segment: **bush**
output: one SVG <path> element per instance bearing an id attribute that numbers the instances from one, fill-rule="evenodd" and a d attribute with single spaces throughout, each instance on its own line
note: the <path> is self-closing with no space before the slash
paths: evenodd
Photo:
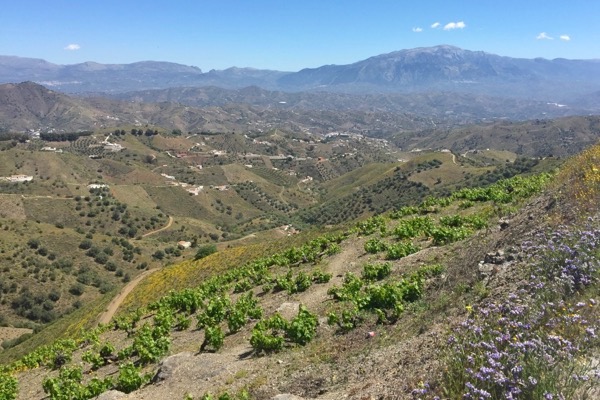
<path id="1" fill-rule="evenodd" d="M 318 321 L 317 316 L 309 312 L 304 306 L 300 306 L 299 312 L 296 318 L 291 321 L 286 332 L 286 336 L 293 342 L 301 345 L 305 345 L 313 339 L 316 333 L 316 329 Z"/>
<path id="2" fill-rule="evenodd" d="M 367 281 L 372 281 L 381 280 L 390 275 L 391 271 L 391 263 L 387 262 L 382 264 L 373 264 L 369 263 L 364 265 L 363 268 L 362 278 Z"/>
<path id="3" fill-rule="evenodd" d="M 0 373 L 0 400 L 11 400 L 16 399 L 18 392 L 18 382 L 16 378 L 9 374 L 4 373 Z"/>
<path id="4" fill-rule="evenodd" d="M 40 244 L 41 244 L 39 240 L 37 239 L 31 239 L 27 242 L 28 246 L 32 249 L 35 249 L 39 248 Z"/>
<path id="5" fill-rule="evenodd" d="M 201 346 L 200 351 L 204 351 L 207 346 L 211 348 L 214 351 L 218 351 L 223 345 L 224 338 L 224 334 L 222 330 L 217 324 L 213 326 L 206 326 L 204 330 L 205 336 L 204 341 Z"/>
<path id="6" fill-rule="evenodd" d="M 377 253 L 381 251 L 385 251 L 388 247 L 386 243 L 377 238 L 371 238 L 365 243 L 364 248 L 367 253 L 373 254 Z"/>
<path id="7" fill-rule="evenodd" d="M 74 284 L 69 288 L 69 293 L 73 294 L 71 295 L 79 296 L 83 294 L 85 290 L 85 288 L 82 284 L 78 283 Z"/>
<path id="8" fill-rule="evenodd" d="M 140 374 L 140 368 L 136 368 L 133 363 L 129 362 L 124 364 L 119 367 L 119 374 L 116 385 L 116 389 L 125 393 L 129 393 L 140 388 L 143 385 L 149 381 L 148 376 Z"/>
<path id="9" fill-rule="evenodd" d="M 194 259 L 197 260 L 204 258 L 216 252 L 217 252 L 217 248 L 215 244 L 212 244 L 208 245 L 200 246 L 197 251 Z"/>
<path id="10" fill-rule="evenodd" d="M 402 258 L 419 251 L 419 248 L 410 242 L 400 242 L 395 244 L 388 247 L 386 257 L 388 259 L 394 260 Z"/>

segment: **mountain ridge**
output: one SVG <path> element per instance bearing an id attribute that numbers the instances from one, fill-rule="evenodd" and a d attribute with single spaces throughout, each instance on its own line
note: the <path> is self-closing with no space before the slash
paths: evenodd
<path id="1" fill-rule="evenodd" d="M 359 93 L 417 92 L 421 91 L 440 90 L 554 101 L 575 98 L 600 89 L 600 60 L 571 60 L 560 58 L 550 60 L 541 58 L 528 59 L 503 56 L 481 51 L 471 51 L 448 45 L 435 46 L 401 50 L 377 55 L 347 65 L 325 65 L 315 68 L 307 68 L 294 72 L 232 67 L 222 70 L 203 71 L 197 67 L 161 61 L 143 61 L 127 64 L 103 64 L 89 61 L 84 63 L 69 65 L 56 65 L 43 60 L 11 56 L 0 56 L 0 82 L 11 82 L 31 80 L 64 92 L 80 93 L 91 92 L 121 92 L 165 88 L 177 86 L 192 87 L 214 86 L 236 89 L 254 85 L 268 90 L 299 91 L 325 91 Z"/>
<path id="2" fill-rule="evenodd" d="M 237 131 L 267 131 L 273 128 L 275 120 L 277 128 L 292 132 L 306 132 L 321 134 L 339 131 L 383 138 L 402 132 L 414 132 L 434 127 L 447 128 L 472 123 L 507 119 L 514 120 L 543 119 L 588 114 L 594 110 L 594 103 L 589 103 L 590 108 L 579 108 L 519 99 L 505 99 L 465 93 L 434 93 L 359 95 L 355 94 L 302 92 L 294 93 L 268 91 L 255 87 L 231 90 L 214 87 L 198 88 L 176 88 L 127 93 L 105 97 L 76 97 L 53 91 L 33 82 L 0 85 L 0 131 L 24 132 L 28 130 L 47 131 L 72 131 L 114 127 L 149 125 L 184 131 L 210 131 L 214 132 Z"/>

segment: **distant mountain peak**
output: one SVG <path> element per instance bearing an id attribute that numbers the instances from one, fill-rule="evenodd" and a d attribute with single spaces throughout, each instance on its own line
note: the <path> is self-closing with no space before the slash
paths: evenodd
<path id="1" fill-rule="evenodd" d="M 0 82 L 16 82 L 28 80 L 42 83 L 59 91 L 81 93 L 117 93 L 178 87 L 205 87 L 212 86 L 229 89 L 239 89 L 248 86 L 256 86 L 263 89 L 293 92 L 310 90 L 355 93 L 397 93 L 446 91 L 541 100 L 554 102 L 600 90 L 600 63 L 596 60 L 535 59 L 513 58 L 480 51 L 467 50 L 453 45 L 443 44 L 435 46 L 400 50 L 374 56 L 346 65 L 327 65 L 316 68 L 307 68 L 297 72 L 287 72 L 235 67 L 204 73 L 197 67 L 162 61 L 142 61 L 129 64 L 102 64 L 90 61 L 85 63 L 63 66 L 48 63 L 43 60 L 0 56 Z"/>

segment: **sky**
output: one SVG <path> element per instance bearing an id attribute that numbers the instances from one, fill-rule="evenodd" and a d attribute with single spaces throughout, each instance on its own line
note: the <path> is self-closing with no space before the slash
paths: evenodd
<path id="1" fill-rule="evenodd" d="M 536 58 L 600 59 L 600 0 L 462 0 L 372 0 L 368 1 L 348 0 L 249 0 L 245 1 L 217 0 L 118 0 L 5 0 L 0 8 L 0 55 L 40 58 L 56 64 L 73 64 L 88 61 L 110 64 L 150 60 L 165 61 L 197 66 L 204 71 L 229 68 L 233 66 L 292 71 L 329 64 L 348 64 L 376 55 L 404 49 L 444 44 L 511 57 Z"/>

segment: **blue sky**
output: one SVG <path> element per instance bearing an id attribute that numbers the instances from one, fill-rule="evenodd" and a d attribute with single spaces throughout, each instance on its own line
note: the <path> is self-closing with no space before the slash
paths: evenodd
<path id="1" fill-rule="evenodd" d="M 301 1 L 159 0 L 81 0 L 75 1 L 53 0 L 6 0 L 0 10 L 0 54 L 40 58 L 59 64 L 72 64 L 87 61 L 106 63 L 127 63 L 145 60 L 169 61 L 199 67 L 204 71 L 234 66 L 291 71 L 328 64 L 347 64 L 375 55 L 408 48 L 448 44 L 471 50 L 480 50 L 506 56 L 530 58 L 534 57 L 583 59 L 600 58 L 600 0 L 543 1 L 529 0 L 400 1 L 383 0 L 357 1 L 305 0 Z"/>

